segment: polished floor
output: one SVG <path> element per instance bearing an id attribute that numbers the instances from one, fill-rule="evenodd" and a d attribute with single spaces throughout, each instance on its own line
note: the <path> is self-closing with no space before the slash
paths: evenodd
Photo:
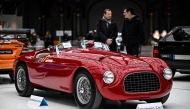
<path id="1" fill-rule="evenodd" d="M 35 90 L 33 94 L 37 96 L 44 97 L 47 102 L 48 106 L 35 106 L 28 104 L 28 101 L 30 97 L 20 97 L 16 91 L 14 84 L 14 82 L 11 82 L 8 75 L 4 74 L 0 76 L 0 109 L 79 109 L 76 104 L 72 95 L 70 94 L 66 94 L 62 95 L 56 92 L 48 92 L 39 90 Z M 186 74 L 181 74 L 177 72 L 174 78 L 173 87 L 170 96 L 168 100 L 164 105 L 164 109 L 190 109 L 190 96 L 189 98 L 190 92 L 190 75 Z M 136 109 L 137 105 L 140 104 L 145 103 L 147 102 L 141 101 L 125 101 L 127 102 L 121 104 L 120 102 L 107 100 L 104 104 L 101 105 L 99 109 Z"/>

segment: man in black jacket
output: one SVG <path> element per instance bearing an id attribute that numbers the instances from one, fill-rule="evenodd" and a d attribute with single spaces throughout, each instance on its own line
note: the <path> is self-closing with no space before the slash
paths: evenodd
<path id="1" fill-rule="evenodd" d="M 140 19 L 139 15 L 135 14 L 133 8 L 130 6 L 125 6 L 123 10 L 123 14 L 125 18 L 123 26 L 122 35 L 123 40 L 126 47 L 127 54 L 133 55 L 138 57 L 141 47 L 142 43 L 143 44 L 145 36 L 144 27 L 141 20 Z"/>
<path id="2" fill-rule="evenodd" d="M 102 19 L 99 20 L 97 24 L 97 30 L 98 36 L 101 42 L 105 43 L 105 44 L 109 45 L 111 51 L 117 51 L 117 49 L 115 48 L 117 48 L 115 39 L 116 39 L 118 31 L 118 27 L 116 23 L 116 22 L 111 19 L 112 15 L 112 13 L 110 9 L 105 9 L 103 15 Z"/>

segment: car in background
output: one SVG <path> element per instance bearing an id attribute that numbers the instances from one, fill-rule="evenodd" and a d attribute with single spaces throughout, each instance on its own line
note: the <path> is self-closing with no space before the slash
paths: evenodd
<path id="1" fill-rule="evenodd" d="M 169 66 L 172 70 L 173 72 L 173 76 L 174 76 L 176 71 L 182 73 L 182 74 L 185 73 L 190 74 L 190 26 L 178 26 L 176 27 L 175 27 L 163 38 L 158 41 L 157 44 L 154 45 L 153 50 L 153 56 L 161 59 L 165 61 Z"/>
<path id="2" fill-rule="evenodd" d="M 144 56 L 138 58 L 130 55 L 118 52 L 113 52 L 105 49 L 106 45 L 101 45 L 104 43 L 95 43 L 91 41 L 85 41 L 82 47 L 78 48 L 74 48 L 69 42 L 60 43 L 54 46 L 49 46 L 46 50 L 46 48 L 38 50 L 33 51 L 25 54 L 17 58 L 14 63 L 14 71 L 15 87 L 19 95 L 24 97 L 31 96 L 34 90 L 35 89 L 48 90 L 52 90 L 57 91 L 61 93 L 72 93 L 76 102 L 80 109 L 95 109 L 99 107 L 101 102 L 103 98 L 111 100 L 118 100 L 122 102 L 128 100 L 143 100 L 149 103 L 155 102 L 159 102 L 164 103 L 168 100 L 173 83 L 172 72 L 167 64 L 162 60 L 158 58 L 150 57 L 142 57 Z"/>
<path id="3" fill-rule="evenodd" d="M 30 52 L 30 51 L 27 46 L 28 44 L 28 35 L 30 35 L 30 30 L 0 30 L 0 74 L 9 74 L 10 77 L 13 81 L 13 75 L 12 77 L 13 69 L 13 63 L 19 56 L 28 52 Z"/>

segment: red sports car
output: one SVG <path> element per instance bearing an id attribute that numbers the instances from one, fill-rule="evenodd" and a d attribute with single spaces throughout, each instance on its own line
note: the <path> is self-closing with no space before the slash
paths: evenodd
<path id="1" fill-rule="evenodd" d="M 72 48 L 70 44 L 66 43 L 62 43 L 52 47 L 48 48 L 34 51 L 23 55 L 18 58 L 14 63 L 15 72 L 14 70 L 15 82 L 16 90 L 20 96 L 29 96 L 34 92 L 34 88 L 43 89 L 48 89 L 55 90 L 61 92 L 73 93 L 76 102 L 78 106 L 82 109 L 94 109 L 98 108 L 103 98 L 111 100 L 117 100 L 121 101 L 130 100 L 143 100 L 149 103 L 154 102 L 160 102 L 165 103 L 169 97 L 172 86 L 172 71 L 165 62 L 160 59 L 152 57 L 141 57 L 139 58 L 125 54 L 121 53 L 104 50 L 97 49 L 92 47 L 82 48 Z"/>

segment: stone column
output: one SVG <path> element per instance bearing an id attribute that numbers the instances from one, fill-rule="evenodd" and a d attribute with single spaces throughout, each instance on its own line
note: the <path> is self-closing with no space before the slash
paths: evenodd
<path id="1" fill-rule="evenodd" d="M 29 5 L 28 0 L 24 0 L 22 3 L 22 9 L 23 23 L 23 28 L 28 28 L 29 26 L 29 16 L 30 12 L 29 9 Z"/>
<path id="2" fill-rule="evenodd" d="M 79 14 L 76 14 L 76 20 L 77 32 L 77 36 L 78 38 L 81 34 L 81 14 L 77 13 Z"/>
<path id="3" fill-rule="evenodd" d="M 76 35 L 78 39 L 81 35 L 81 5 L 82 5 L 80 0 L 76 0 L 75 4 L 76 12 L 76 31 L 77 29 L 76 34 Z"/>
<path id="4" fill-rule="evenodd" d="M 153 36 L 153 14 L 154 16 L 153 12 L 150 12 L 149 14 L 150 20 L 149 25 L 150 29 L 149 27 L 150 31 L 150 36 Z"/>
<path id="5" fill-rule="evenodd" d="M 43 37 L 45 34 L 45 27 L 46 21 L 46 17 L 43 13 L 41 16 L 41 33 Z"/>
<path id="6" fill-rule="evenodd" d="M 43 0 L 42 0 L 41 5 L 42 6 L 41 9 L 41 33 L 43 37 L 45 34 L 45 29 L 46 25 L 45 27 L 46 21 L 45 8 L 44 9 L 45 5 L 45 1 Z"/>
<path id="7" fill-rule="evenodd" d="M 171 7 L 169 3 L 168 2 L 167 13 L 167 30 L 169 31 L 170 30 L 171 22 Z"/>
<path id="8" fill-rule="evenodd" d="M 59 16 L 60 18 L 60 30 L 64 30 L 64 17 L 63 8 L 58 9 L 60 10 Z"/>

